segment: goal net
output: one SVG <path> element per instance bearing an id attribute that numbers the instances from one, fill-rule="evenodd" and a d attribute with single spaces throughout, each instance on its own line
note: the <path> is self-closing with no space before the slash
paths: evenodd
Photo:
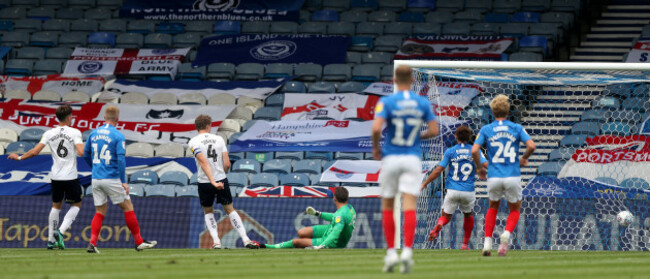
<path id="1" fill-rule="evenodd" d="M 445 150 L 455 144 L 454 131 L 460 125 L 468 125 L 476 135 L 479 129 L 494 120 L 488 104 L 496 94 L 506 94 L 511 100 L 510 120 L 522 124 L 538 146 L 527 167 L 522 167 L 523 198 L 521 216 L 511 243 L 511 249 L 569 250 L 647 250 L 650 203 L 648 199 L 650 180 L 650 73 L 643 70 L 645 66 L 636 65 L 638 69 L 626 70 L 622 63 L 610 69 L 603 65 L 596 69 L 565 63 L 527 63 L 500 69 L 503 63 L 476 62 L 396 61 L 395 65 L 406 64 L 414 67 L 414 91 L 429 97 L 440 125 L 441 136 L 431 141 L 423 142 L 424 160 L 440 161 Z M 435 242 L 429 242 L 426 237 L 438 221 L 445 192 L 444 176 L 426 187 L 418 202 L 418 224 L 415 248 L 460 249 L 463 236 L 463 214 L 456 210 L 452 220 L 443 230 Z M 476 185 L 475 227 L 470 242 L 470 249 L 482 249 L 484 236 L 484 217 L 488 207 L 486 181 L 478 181 Z M 493 235 L 498 235 L 503 231 L 508 214 L 507 203 L 502 201 Z M 633 223 L 626 227 L 619 225 L 616 215 L 627 209 L 634 215 Z M 526 150 L 522 144 L 519 156 Z"/>

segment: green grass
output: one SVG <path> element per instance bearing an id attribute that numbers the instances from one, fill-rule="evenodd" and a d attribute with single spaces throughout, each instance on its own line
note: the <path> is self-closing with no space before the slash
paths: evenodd
<path id="1" fill-rule="evenodd" d="M 180 249 L 157 249 L 137 252 L 132 249 L 100 249 L 101 254 L 87 254 L 83 249 L 70 249 L 63 251 L 48 251 L 44 249 L 0 249 L 0 278 L 45 278 L 49 279 L 66 278 L 225 278 L 341 278 L 390 278 L 398 275 L 381 274 L 384 250 L 375 249 L 341 250 L 250 250 L 240 249 L 218 250 Z M 416 250 L 414 258 L 416 263 L 413 273 L 404 277 L 415 278 L 605 278 L 650 278 L 650 255 L 646 252 L 576 252 L 554 251 L 510 251 L 507 257 L 481 257 L 479 251 L 439 250 Z"/>

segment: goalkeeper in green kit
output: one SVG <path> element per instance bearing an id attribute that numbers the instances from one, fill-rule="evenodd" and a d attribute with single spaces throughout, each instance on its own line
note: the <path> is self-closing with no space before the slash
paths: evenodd
<path id="1" fill-rule="evenodd" d="M 260 244 L 261 248 L 279 249 L 284 248 L 305 248 L 318 250 L 325 248 L 345 248 L 351 238 L 356 218 L 356 211 L 351 205 L 347 204 L 349 194 L 346 188 L 342 187 L 337 187 L 334 192 L 334 202 L 337 208 L 336 213 L 330 213 L 320 212 L 311 207 L 306 208 L 306 213 L 312 215 L 319 217 L 324 220 L 332 222 L 328 225 L 319 225 L 303 228 L 298 231 L 299 238 L 276 244 Z"/>

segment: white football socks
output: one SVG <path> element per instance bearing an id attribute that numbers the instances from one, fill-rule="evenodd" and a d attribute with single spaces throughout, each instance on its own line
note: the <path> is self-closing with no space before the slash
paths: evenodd
<path id="1" fill-rule="evenodd" d="M 71 206 L 64 217 L 64 219 L 60 226 L 59 230 L 62 235 L 64 235 L 76 218 L 76 217 L 80 210 L 80 208 L 76 206 Z"/>
<path id="2" fill-rule="evenodd" d="M 505 241 L 509 240 L 511 233 L 508 231 L 504 231 L 501 236 L 500 235 L 501 240 L 507 240 Z"/>
<path id="3" fill-rule="evenodd" d="M 484 245 L 483 250 L 484 251 L 493 249 L 492 248 L 492 237 L 485 237 Z"/>
<path id="4" fill-rule="evenodd" d="M 48 241 L 51 242 L 55 242 L 54 233 L 54 229 L 55 231 L 58 226 L 59 222 L 59 217 L 60 209 L 52 208 L 51 209 L 48 221 Z"/>
<path id="5" fill-rule="evenodd" d="M 250 240 L 247 235 L 246 230 L 240 217 L 236 211 L 234 211 L 229 214 L 230 221 L 234 228 L 236 228 L 244 244 L 250 241 Z"/>
<path id="6" fill-rule="evenodd" d="M 412 248 L 406 247 L 402 250 L 401 257 L 401 259 L 408 259 L 412 258 L 413 253 Z"/>
<path id="7" fill-rule="evenodd" d="M 213 239 L 214 244 L 220 244 L 220 239 L 218 235 L 217 227 L 217 223 L 212 212 L 208 214 L 205 214 L 204 217 L 205 223 L 209 231 L 211 236 Z"/>

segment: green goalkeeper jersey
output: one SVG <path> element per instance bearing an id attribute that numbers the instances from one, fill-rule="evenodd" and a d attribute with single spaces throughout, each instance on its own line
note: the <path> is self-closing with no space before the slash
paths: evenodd
<path id="1" fill-rule="evenodd" d="M 350 205 L 348 204 L 343 206 L 334 213 L 321 213 L 320 218 L 331 222 L 328 226 L 326 231 L 322 237 L 322 241 L 320 245 L 331 248 L 345 248 L 347 245 L 352 235 L 354 229 L 354 225 L 356 221 L 356 210 Z"/>

